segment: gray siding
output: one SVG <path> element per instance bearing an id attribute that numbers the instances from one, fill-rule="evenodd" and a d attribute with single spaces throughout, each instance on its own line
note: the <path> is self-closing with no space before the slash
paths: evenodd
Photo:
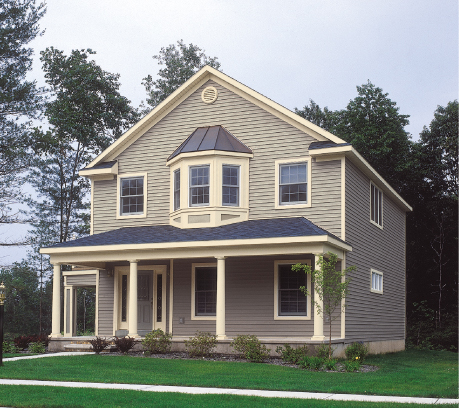
<path id="1" fill-rule="evenodd" d="M 83 275 L 72 275 L 66 276 L 66 281 L 67 285 L 84 286 L 96 286 L 96 274 L 87 274 Z"/>
<path id="2" fill-rule="evenodd" d="M 147 218 L 116 220 L 116 180 L 104 181 L 96 181 L 94 189 L 94 234 L 126 226 L 132 226 L 169 223 L 170 195 L 169 186 L 170 176 L 166 161 L 169 155 L 198 127 L 209 125 L 221 125 L 253 150 L 254 158 L 250 160 L 250 191 L 249 195 L 250 219 L 277 217 L 304 216 L 322 227 L 339 236 L 340 232 L 340 161 L 312 163 L 312 208 L 275 209 L 275 188 L 274 184 L 275 160 L 295 158 L 308 156 L 308 147 L 315 139 L 264 110 L 216 83 L 209 81 L 190 96 L 122 153 L 118 156 L 119 174 L 127 173 L 148 172 L 148 195 Z M 218 89 L 219 95 L 215 103 L 208 105 L 202 102 L 200 97 L 203 87 L 213 85 Z"/>
<path id="3" fill-rule="evenodd" d="M 106 271 L 102 270 L 104 271 L 100 271 L 99 278 L 99 314 L 98 319 L 99 323 L 99 336 L 113 336 L 113 317 L 114 295 L 114 278 L 107 275 Z"/>
<path id="4" fill-rule="evenodd" d="M 350 341 L 371 341 L 403 339 L 405 327 L 405 214 L 384 194 L 383 199 L 383 230 L 370 223 L 370 180 L 351 163 L 346 159 L 346 241 L 352 245 L 353 251 L 347 254 L 347 266 L 353 265 L 357 266 L 357 270 L 352 274 L 353 278 L 350 285 L 350 293 L 347 299 L 346 320 L 346 338 Z M 383 294 L 374 293 L 370 291 L 370 272 L 372 268 L 383 273 Z"/>

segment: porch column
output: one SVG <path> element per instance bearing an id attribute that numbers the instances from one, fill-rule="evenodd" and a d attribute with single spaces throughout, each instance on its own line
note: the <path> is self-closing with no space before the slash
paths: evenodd
<path id="1" fill-rule="evenodd" d="M 217 289 L 216 312 L 216 331 L 217 339 L 226 339 L 226 321 L 225 313 L 226 315 L 225 296 L 225 257 L 217 257 Z"/>
<path id="2" fill-rule="evenodd" d="M 137 286 L 138 282 L 137 265 L 138 260 L 131 260 L 130 263 L 129 289 L 129 336 L 132 337 L 137 338 L 139 337 L 137 333 L 138 329 L 137 302 Z"/>
<path id="3" fill-rule="evenodd" d="M 316 340 L 320 341 L 325 339 L 323 328 L 323 317 L 319 313 L 316 303 L 318 303 L 321 309 L 323 309 L 323 301 L 319 297 L 316 292 L 315 287 L 314 289 L 314 332 L 313 336 L 310 340 Z M 315 254 L 315 264 L 314 269 L 319 271 L 320 267 L 318 263 L 320 254 Z"/>
<path id="4" fill-rule="evenodd" d="M 53 267 L 53 288 L 52 311 L 52 330 L 51 337 L 61 337 L 60 326 L 60 320 L 61 302 L 60 292 L 61 266 L 58 262 Z"/>

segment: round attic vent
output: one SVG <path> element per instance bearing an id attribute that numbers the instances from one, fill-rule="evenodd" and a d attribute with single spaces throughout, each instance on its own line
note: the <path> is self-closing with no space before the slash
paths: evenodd
<path id="1" fill-rule="evenodd" d="M 201 95 L 202 101 L 208 104 L 214 103 L 218 96 L 217 88 L 210 86 L 208 87 L 207 87 L 203 90 Z"/>

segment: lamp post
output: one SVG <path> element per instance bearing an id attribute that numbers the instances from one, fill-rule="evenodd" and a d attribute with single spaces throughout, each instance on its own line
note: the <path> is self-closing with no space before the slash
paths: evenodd
<path id="1" fill-rule="evenodd" d="M 4 308 L 4 302 L 6 297 L 5 292 L 5 287 L 3 283 L 3 281 L 0 285 L 0 366 L 3 366 L 3 328 Z"/>

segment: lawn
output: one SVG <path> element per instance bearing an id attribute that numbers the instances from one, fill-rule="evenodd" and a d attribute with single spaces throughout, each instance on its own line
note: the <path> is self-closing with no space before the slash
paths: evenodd
<path id="1" fill-rule="evenodd" d="M 35 386 L 6 386 L 0 385 L 0 406 L 17 407 L 131 407 L 236 407 L 299 407 L 303 408 L 310 407 L 381 407 L 385 408 L 392 407 L 396 408 L 405 407 L 445 407 L 454 408 L 456 405 L 430 405 L 406 404 L 383 402 L 379 403 L 346 401 L 337 401 L 310 399 L 269 398 L 246 396 L 207 394 L 209 395 L 194 395 L 179 393 L 169 393 L 147 392 L 124 390 L 108 390 Z"/>
<path id="2" fill-rule="evenodd" d="M 338 373 L 312 372 L 300 369 L 273 365 L 235 362 L 219 362 L 199 360 L 178 360 L 146 358 L 130 356 L 90 355 L 67 357 L 55 357 L 8 362 L 0 369 L 0 378 L 119 383 L 125 383 L 235 388 L 287 390 L 298 391 L 344 393 L 406 396 L 458 398 L 458 367 L 457 354 L 449 352 L 409 350 L 397 353 L 369 357 L 367 363 L 379 367 L 379 371 L 363 373 Z"/>

